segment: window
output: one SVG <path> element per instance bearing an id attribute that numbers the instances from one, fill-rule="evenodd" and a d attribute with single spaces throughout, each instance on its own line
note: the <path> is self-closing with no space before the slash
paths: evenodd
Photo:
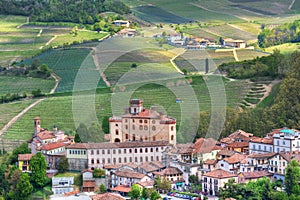
<path id="1" fill-rule="evenodd" d="M 148 156 L 146 156 L 145 159 L 146 162 L 148 162 Z"/>
<path id="2" fill-rule="evenodd" d="M 143 130 L 143 126 L 141 124 L 139 127 L 139 130 Z"/>
<path id="3" fill-rule="evenodd" d="M 204 178 L 204 182 L 207 182 L 207 178 L 205 176 Z"/>
<path id="4" fill-rule="evenodd" d="M 148 153 L 148 148 L 145 148 L 145 153 Z"/>
<path id="5" fill-rule="evenodd" d="M 284 144 L 282 145 L 285 145 L 285 141 L 281 142 Z"/>
<path id="6" fill-rule="evenodd" d="M 113 158 L 113 162 L 115 165 L 116 161 L 116 158 Z"/>
<path id="7" fill-rule="evenodd" d="M 107 150 L 107 153 L 110 154 L 110 150 Z"/>
<path id="8" fill-rule="evenodd" d="M 143 120 L 139 120 L 139 123 L 143 123 Z"/>
<path id="9" fill-rule="evenodd" d="M 132 157 L 130 157 L 129 160 L 129 162 L 132 162 Z"/>
<path id="10" fill-rule="evenodd" d="M 114 125 L 118 127 L 118 124 L 116 124 Z"/>
<path id="11" fill-rule="evenodd" d="M 152 120 L 152 124 L 155 124 L 155 120 Z"/>
<path id="12" fill-rule="evenodd" d="M 125 120 L 126 124 L 128 121 L 126 118 Z"/>
<path id="13" fill-rule="evenodd" d="M 140 162 L 143 162 L 143 157 L 140 157 Z"/>
<path id="14" fill-rule="evenodd" d="M 118 153 L 121 154 L 121 149 L 120 150 L 119 148 Z"/>
<path id="15" fill-rule="evenodd" d="M 124 154 L 126 154 L 127 150 L 125 148 L 124 150 Z"/>
<path id="16" fill-rule="evenodd" d="M 114 148 L 113 153 L 114 154 L 116 154 L 116 150 Z"/>
<path id="17" fill-rule="evenodd" d="M 133 141 L 135 141 L 136 140 L 135 135 L 134 133 L 133 135 Z"/>
<path id="18" fill-rule="evenodd" d="M 97 160 L 97 164 L 101 163 L 100 162 L 98 158 Z"/>
<path id="19" fill-rule="evenodd" d="M 157 155 L 156 160 L 159 161 L 159 156 L 158 157 Z"/>
<path id="20" fill-rule="evenodd" d="M 150 148 L 150 152 L 153 152 L 153 148 Z"/>
<path id="21" fill-rule="evenodd" d="M 91 155 L 94 155 L 94 151 L 92 149 L 91 151 Z M 76 153 L 77 155 L 77 150 Z"/>
<path id="22" fill-rule="evenodd" d="M 129 139 L 129 135 L 127 134 L 125 134 L 125 139 L 128 140 Z"/>
<path id="23" fill-rule="evenodd" d="M 171 131 L 174 131 L 174 126 L 171 126 Z"/>
<path id="24" fill-rule="evenodd" d="M 92 158 L 91 160 L 91 164 L 94 164 L 94 159 Z"/>
<path id="25" fill-rule="evenodd" d="M 135 158 L 135 162 L 138 162 L 138 158 L 136 156 Z"/>
<path id="26" fill-rule="evenodd" d="M 102 154 L 104 155 L 105 154 L 105 150 L 102 150 Z"/>
<path id="27" fill-rule="evenodd" d="M 129 153 L 132 153 L 132 149 L 129 149 Z"/>
<path id="28" fill-rule="evenodd" d="M 128 125 L 125 125 L 125 129 L 128 129 Z"/>
<path id="29" fill-rule="evenodd" d="M 135 121 L 135 119 L 132 119 L 133 124 Z"/>
<path id="30" fill-rule="evenodd" d="M 153 161 L 153 156 L 151 156 L 151 161 Z"/>
<path id="31" fill-rule="evenodd" d="M 120 157 L 119 159 L 119 163 L 122 163 L 122 161 Z"/>
<path id="32" fill-rule="evenodd" d="M 174 135 L 171 135 L 171 141 L 175 140 L 174 139 Z"/>
<path id="33" fill-rule="evenodd" d="M 265 147 L 267 146 L 264 146 L 264 150 L 265 152 L 267 148 Z"/>
<path id="34" fill-rule="evenodd" d="M 148 126 L 145 125 L 144 128 L 145 132 L 146 131 L 148 130 Z"/>
<path id="35" fill-rule="evenodd" d="M 156 127 L 154 126 L 152 126 L 152 131 L 155 131 L 156 129 Z"/>
<path id="36" fill-rule="evenodd" d="M 127 163 L 127 159 L 128 158 L 124 157 L 124 163 Z"/>
<path id="37" fill-rule="evenodd" d="M 279 147 L 279 140 L 277 140 L 277 144 Z"/>
<path id="38" fill-rule="evenodd" d="M 137 149 L 135 149 L 135 153 L 137 153 Z"/>
<path id="39" fill-rule="evenodd" d="M 154 135 L 153 137 L 153 141 L 156 141 L 156 137 Z"/>
<path id="40" fill-rule="evenodd" d="M 86 152 L 86 151 L 84 150 L 83 152 L 85 156 Z"/>
<path id="41" fill-rule="evenodd" d="M 107 162 L 108 160 L 108 164 L 110 164 L 110 158 L 108 158 Z"/>
<path id="42" fill-rule="evenodd" d="M 116 136 L 117 135 L 119 135 L 119 130 L 117 128 L 115 131 Z"/>
<path id="43" fill-rule="evenodd" d="M 99 155 L 99 150 L 97 150 L 97 155 Z"/>
<path id="44" fill-rule="evenodd" d="M 72 152 L 73 151 L 69 150 L 69 154 L 72 154 Z"/>
<path id="45" fill-rule="evenodd" d="M 135 130 L 135 125 L 132 125 L 132 129 Z"/>
<path id="46" fill-rule="evenodd" d="M 141 147 L 140 152 L 141 153 L 143 153 L 143 149 Z"/>
<path id="47" fill-rule="evenodd" d="M 148 121 L 146 120 L 144 120 L 144 123 L 148 123 Z"/>
<path id="48" fill-rule="evenodd" d="M 158 150 L 160 149 L 156 148 L 156 152 L 160 151 Z"/>

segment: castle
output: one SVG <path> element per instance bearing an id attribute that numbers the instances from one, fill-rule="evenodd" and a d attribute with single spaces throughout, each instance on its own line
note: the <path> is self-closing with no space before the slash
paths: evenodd
<path id="1" fill-rule="evenodd" d="M 149 109 L 143 108 L 143 100 L 139 99 L 130 99 L 130 107 L 126 109 L 124 114 L 121 116 L 114 116 L 109 119 L 110 131 L 110 142 L 114 143 L 118 142 L 135 141 L 143 141 L 147 142 L 156 141 L 168 141 L 172 145 L 176 145 L 176 119 L 173 118 L 157 111 L 157 107 L 152 107 Z"/>

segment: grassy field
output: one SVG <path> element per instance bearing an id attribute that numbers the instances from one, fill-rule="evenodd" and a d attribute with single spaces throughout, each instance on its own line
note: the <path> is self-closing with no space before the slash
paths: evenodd
<path id="1" fill-rule="evenodd" d="M 13 76 L 0 76 L 0 95 L 6 94 L 8 93 L 15 94 L 17 93 L 21 95 L 25 92 L 29 94 L 34 90 L 40 89 L 43 93 L 49 93 L 52 88 L 54 87 L 55 83 L 55 82 L 52 78 L 48 80 L 44 79 L 34 78 L 23 77 Z"/>
<path id="2" fill-rule="evenodd" d="M 24 101 L 20 101 L 4 104 L 0 104 L 0 129 L 6 124 L 15 116 L 25 108 L 31 104 L 35 100 L 28 100 Z"/>
<path id="3" fill-rule="evenodd" d="M 5 139 L 30 139 L 33 130 L 32 123 L 33 118 L 37 116 L 41 116 L 41 126 L 50 129 L 55 123 L 58 128 L 63 130 L 67 133 L 72 132 L 75 128 L 72 110 L 72 96 L 65 96 L 63 97 L 53 97 L 45 100 L 28 112 L 18 121 L 11 128 L 4 136 Z M 175 99 L 178 97 L 170 90 L 167 88 L 178 87 L 183 87 L 176 84 L 172 86 L 169 85 L 161 86 L 154 84 L 146 84 L 134 92 L 130 97 L 144 99 L 145 108 L 154 105 L 160 105 L 166 110 L 167 114 L 176 117 L 179 124 L 181 115 L 180 104 L 175 103 Z M 228 81 L 227 79 L 223 79 L 226 90 L 228 107 L 236 107 L 241 100 L 248 91 L 250 85 L 244 81 Z M 199 105 L 200 111 L 209 111 L 211 106 L 210 101 L 210 93 L 209 93 L 205 82 L 201 76 L 193 76 L 188 78 L 187 79 L 195 92 Z M 102 121 L 105 116 L 112 116 L 111 112 L 111 103 L 112 93 L 98 93 L 95 98 L 95 109 L 99 124 L 101 125 Z M 209 76 L 210 84 L 217 84 L 217 77 Z M 190 106 L 191 112 L 194 112 L 194 108 Z M 182 89 L 182 94 L 184 95 L 186 91 Z M 181 96 L 181 98 L 188 98 L 188 96 Z M 117 112 L 122 113 L 124 109 L 122 109 Z M 86 111 L 82 110 L 82 114 Z M 127 102 L 124 103 L 128 106 Z"/>
<path id="4" fill-rule="evenodd" d="M 297 50 L 299 51 L 300 45 L 300 43 L 285 43 L 287 44 L 283 44 L 270 47 L 266 48 L 265 49 L 266 52 L 272 53 L 274 49 L 279 49 L 281 53 L 286 54 L 292 53 L 293 52 Z"/>
<path id="5" fill-rule="evenodd" d="M 252 50 L 246 50 L 240 49 L 242 50 L 236 50 L 237 56 L 239 60 L 240 61 L 244 60 L 248 60 L 253 59 L 257 57 L 268 56 L 269 54 L 270 53 L 266 53 Z"/>
<path id="6" fill-rule="evenodd" d="M 227 38 L 240 39 L 248 41 L 251 40 L 255 40 L 257 39 L 257 35 L 253 34 L 250 33 L 234 27 L 229 25 L 219 25 L 221 26 L 217 26 L 206 28 L 204 28 L 204 31 L 211 33 L 215 35 L 222 36 L 223 38 Z"/>
<path id="7" fill-rule="evenodd" d="M 78 48 L 64 49 L 58 49 L 46 52 L 35 57 L 29 60 L 24 61 L 26 64 L 30 64 L 33 60 L 37 59 L 42 63 L 47 64 L 61 79 L 59 84 L 55 92 L 61 92 L 72 91 L 73 89 L 74 82 L 79 70 L 85 70 L 86 74 L 81 78 L 85 81 L 84 84 L 89 84 L 90 78 L 95 76 L 99 74 L 93 62 L 93 58 L 89 55 L 92 49 L 88 48 L 82 48 L 81 49 L 79 45 Z M 100 80 L 98 86 L 101 87 L 105 87 L 105 83 Z M 90 64 L 81 66 L 85 59 L 88 59 L 89 63 Z"/>

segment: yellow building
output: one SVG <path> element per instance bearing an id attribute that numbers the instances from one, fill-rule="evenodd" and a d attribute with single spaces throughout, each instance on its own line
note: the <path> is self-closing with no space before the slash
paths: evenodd
<path id="1" fill-rule="evenodd" d="M 31 157 L 34 155 L 32 154 L 18 154 L 18 164 L 19 170 L 21 170 L 23 172 L 29 171 L 30 170 L 29 166 Z"/>
<path id="2" fill-rule="evenodd" d="M 156 107 L 152 107 L 151 109 L 147 109 L 143 108 L 143 100 L 137 99 L 131 99 L 130 102 L 130 106 L 125 112 L 122 116 L 112 117 L 109 119 L 110 125 L 110 142 L 142 141 L 167 141 L 174 146 L 176 143 L 176 119 L 169 116 L 167 116 L 163 113 L 158 112 Z"/>

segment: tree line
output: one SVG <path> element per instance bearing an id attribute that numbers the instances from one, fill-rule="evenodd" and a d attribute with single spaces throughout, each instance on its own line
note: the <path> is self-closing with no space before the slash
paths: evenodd
<path id="1" fill-rule="evenodd" d="M 267 47 L 281 44 L 291 42 L 299 42 L 300 40 L 300 20 L 295 20 L 295 21 L 291 23 L 287 23 L 276 27 L 277 28 L 269 29 L 265 28 L 265 26 L 261 26 L 262 30 L 260 34 L 258 36 L 258 45 L 263 48 Z"/>
<path id="2" fill-rule="evenodd" d="M 29 16 L 31 21 L 50 22 L 71 22 L 83 24 L 93 24 L 100 21 L 101 19 L 100 13 L 110 11 L 115 12 L 121 14 L 130 13 L 130 8 L 122 2 L 118 0 L 29 0 L 25 1 L 13 0 L 4 0 L 0 2 L 0 14 L 4 14 L 19 15 Z"/>

